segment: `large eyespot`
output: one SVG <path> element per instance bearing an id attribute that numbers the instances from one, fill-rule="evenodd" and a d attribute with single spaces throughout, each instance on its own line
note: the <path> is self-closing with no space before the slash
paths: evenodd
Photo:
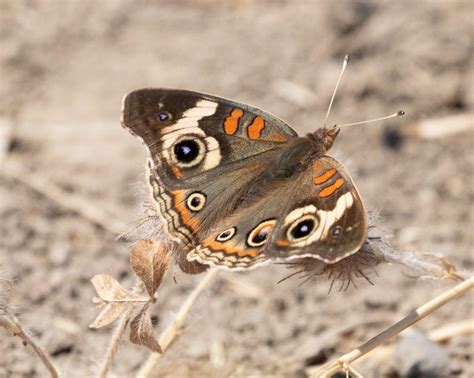
<path id="1" fill-rule="evenodd" d="M 216 240 L 222 242 L 230 240 L 235 234 L 236 232 L 236 227 L 232 227 L 228 229 L 227 229 L 219 234 L 216 238 Z"/>
<path id="2" fill-rule="evenodd" d="M 287 237 L 290 242 L 299 241 L 303 240 L 307 238 L 315 231 L 317 227 L 319 222 L 315 215 L 311 214 L 308 214 L 301 217 L 291 224 L 287 232 Z"/>
<path id="3" fill-rule="evenodd" d="M 172 114 L 166 111 L 160 111 L 157 116 L 158 121 L 162 122 L 166 122 L 171 120 L 172 118 Z"/>
<path id="4" fill-rule="evenodd" d="M 252 247 L 257 247 L 261 246 L 266 243 L 270 235 L 274 225 L 276 221 L 274 220 L 269 220 L 262 222 L 253 229 L 249 234 L 247 238 L 247 244 Z"/>
<path id="5" fill-rule="evenodd" d="M 194 140 L 184 140 L 174 145 L 174 153 L 178 161 L 186 163 L 193 162 L 199 154 L 200 147 L 198 143 Z"/>
<path id="6" fill-rule="evenodd" d="M 179 140 L 172 146 L 172 153 L 173 159 L 175 163 L 182 167 L 192 167 L 199 164 L 205 156 L 205 151 L 206 149 L 204 143 L 198 138 L 187 137 Z"/>
<path id="7" fill-rule="evenodd" d="M 187 197 L 186 202 L 187 206 L 191 211 L 196 212 L 201 210 L 204 206 L 206 202 L 206 196 L 203 194 L 199 192 L 194 192 Z"/>

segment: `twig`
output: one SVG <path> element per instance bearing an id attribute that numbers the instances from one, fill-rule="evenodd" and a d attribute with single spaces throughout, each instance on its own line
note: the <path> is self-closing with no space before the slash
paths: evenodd
<path id="1" fill-rule="evenodd" d="M 319 378 L 330 377 L 341 370 L 347 370 L 349 364 L 361 357 L 380 345 L 398 334 L 402 331 L 425 317 L 450 301 L 462 295 L 474 287 L 474 276 L 440 295 L 436 297 L 410 313 L 402 319 L 371 339 L 357 348 L 335 360 L 329 362 L 323 365 L 311 374 L 311 378 Z"/>
<path id="2" fill-rule="evenodd" d="M 466 271 L 458 272 L 454 264 L 449 261 L 446 257 L 424 252 L 417 252 L 403 251 L 401 254 L 398 250 L 391 248 L 385 248 L 382 252 L 383 257 L 385 258 L 386 262 L 399 264 L 409 268 L 420 278 L 450 279 L 457 281 L 462 281 L 467 279 L 473 275 L 472 271 Z"/>
<path id="3" fill-rule="evenodd" d="M 109 371 L 115 358 L 116 354 L 118 350 L 119 344 L 127 327 L 129 323 L 131 314 L 133 310 L 133 305 L 128 310 L 123 313 L 117 326 L 113 334 L 108 347 L 106 353 L 104 360 L 101 365 L 97 378 L 105 378 Z"/>
<path id="4" fill-rule="evenodd" d="M 89 222 L 115 235 L 121 235 L 126 229 L 125 225 L 118 221 L 113 217 L 102 212 L 99 207 L 93 205 L 88 201 L 76 195 L 70 194 L 61 189 L 39 175 L 31 172 L 27 173 L 24 167 L 20 164 L 16 163 L 11 160 L 9 160 L 2 165 L 2 174 L 9 178 L 22 184 L 46 197 L 61 207 L 78 215 Z"/>
<path id="5" fill-rule="evenodd" d="M 241 296 L 249 298 L 256 299 L 263 297 L 264 293 L 263 289 L 252 283 L 245 280 L 241 277 L 236 277 L 230 273 L 231 274 L 222 275 L 222 278 L 225 282 L 230 288 Z"/>
<path id="6" fill-rule="evenodd" d="M 58 372 L 48 356 L 44 351 L 40 345 L 32 338 L 24 328 L 18 318 L 13 315 L 8 314 L 0 317 L 0 325 L 22 339 L 24 346 L 29 345 L 37 356 L 38 356 L 43 364 L 49 372 L 51 377 L 58 378 L 59 376 Z"/>
<path id="7" fill-rule="evenodd" d="M 410 136 L 427 139 L 439 139 L 454 134 L 468 131 L 474 129 L 474 113 L 463 113 L 465 114 L 460 114 L 437 118 L 427 119 L 415 122 L 410 124 L 405 127 L 404 132 L 407 136 Z"/>
<path id="8" fill-rule="evenodd" d="M 215 277 L 218 272 L 218 268 L 211 268 L 191 293 L 184 303 L 182 305 L 174 321 L 164 330 L 159 339 L 159 343 L 163 351 L 163 352 L 170 347 L 173 342 L 179 335 L 183 325 L 192 307 L 201 293 Z M 146 361 L 139 370 L 137 377 L 142 378 L 148 378 L 157 364 L 162 355 L 157 353 L 151 353 Z"/>
<path id="9" fill-rule="evenodd" d="M 461 321 L 446 325 L 436 329 L 429 332 L 428 337 L 435 342 L 442 343 L 456 336 L 464 334 L 474 333 L 474 323 L 471 318 L 471 320 L 467 320 Z"/>

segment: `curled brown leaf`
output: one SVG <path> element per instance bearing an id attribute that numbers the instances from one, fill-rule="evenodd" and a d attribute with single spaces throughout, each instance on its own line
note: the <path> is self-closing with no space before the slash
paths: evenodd
<path id="1" fill-rule="evenodd" d="M 144 284 L 151 299 L 154 295 L 161 283 L 170 261 L 171 254 L 166 247 L 151 240 L 139 240 L 135 245 L 131 253 L 130 262 L 130 266 Z"/>
<path id="2" fill-rule="evenodd" d="M 157 353 L 162 353 L 162 349 L 157 340 L 154 334 L 151 320 L 150 315 L 149 306 L 149 302 L 143 306 L 141 310 L 132 321 L 130 324 L 130 341 L 135 344 L 144 346 Z"/>
<path id="3" fill-rule="evenodd" d="M 116 320 L 124 313 L 129 309 L 131 305 L 126 303 L 108 303 L 103 309 L 96 318 L 94 322 L 89 325 L 90 328 L 97 329 L 103 327 L 112 323 Z"/>
<path id="4" fill-rule="evenodd" d="M 136 302 L 139 297 L 138 295 L 127 290 L 111 276 L 107 274 L 99 274 L 94 276 L 91 280 L 92 284 L 93 284 L 98 296 L 105 302 Z"/>

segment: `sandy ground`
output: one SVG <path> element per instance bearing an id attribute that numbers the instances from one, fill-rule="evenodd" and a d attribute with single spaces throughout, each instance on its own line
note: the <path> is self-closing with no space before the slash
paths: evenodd
<path id="1" fill-rule="evenodd" d="M 30 175 L 87 204 L 125 231 L 136 217 L 141 199 L 145 150 L 119 124 L 121 96 L 133 89 L 146 86 L 182 88 L 212 93 L 259 106 L 289 121 L 300 134 L 320 127 L 345 52 L 352 58 L 330 118 L 336 123 L 351 122 L 405 110 L 407 116 L 378 125 L 347 128 L 338 139 L 335 154 L 348 165 L 368 207 L 379 211 L 398 249 L 443 253 L 461 269 L 473 270 L 473 132 L 468 132 L 433 140 L 407 139 L 395 149 L 386 137 L 388 129 L 429 117 L 438 118 L 472 111 L 474 103 L 472 74 L 473 6 L 469 1 L 368 2 L 252 1 L 149 1 L 42 1 L 0 1 L 0 116 L 13 124 L 13 136 L 5 162 L 28 181 Z M 346 291 L 327 294 L 329 284 L 323 280 L 301 286 L 297 278 L 276 284 L 287 272 L 283 266 L 271 266 L 240 274 L 224 273 L 199 300 L 179 341 L 166 353 L 156 371 L 156 376 L 303 376 L 306 368 L 350 350 L 417 306 L 454 284 L 413 279 L 402 267 L 388 264 L 378 267 L 373 286 L 362 280 Z M 11 300 L 21 317 L 67 377 L 93 375 L 103 355 L 111 328 L 94 331 L 88 328 L 97 311 L 91 301 L 94 294 L 90 279 L 95 273 L 109 273 L 128 286 L 134 282 L 128 264 L 128 246 L 112 234 L 0 171 L 0 256 L 3 272 L 16 279 Z M 19 340 L 0 330 L 0 373 L 1 377 L 45 376 L 45 370 Z M 154 311 L 157 332 L 161 331 L 200 277 L 177 274 L 177 284 L 170 278 L 161 289 Z M 449 360 L 444 376 L 470 377 L 473 373 L 473 338 L 462 334 L 441 348 Z M 416 326 L 426 332 L 473 316 L 472 296 L 464 297 L 446 306 Z M 395 376 L 402 371 L 389 347 L 353 364 L 366 377 Z M 132 376 L 149 352 L 124 341 L 113 370 L 116 376 Z M 250 285 L 253 290 L 230 284 L 226 276 Z M 301 98 L 287 89 L 289 85 L 304 90 Z"/>

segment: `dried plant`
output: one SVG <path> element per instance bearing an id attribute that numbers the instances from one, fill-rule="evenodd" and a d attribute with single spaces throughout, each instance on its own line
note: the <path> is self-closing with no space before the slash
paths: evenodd
<path id="1" fill-rule="evenodd" d="M 136 245 L 131 254 L 130 265 L 133 270 L 143 283 L 150 298 L 150 299 L 154 299 L 155 293 L 162 282 L 170 261 L 170 255 L 168 250 L 150 240 L 141 240 Z"/>
<path id="2" fill-rule="evenodd" d="M 105 376 L 110 368 L 118 347 L 119 342 L 128 325 L 130 324 L 130 341 L 135 344 L 142 345 L 157 353 L 163 352 L 154 334 L 150 312 L 150 304 L 156 301 L 155 294 L 162 282 L 170 262 L 170 252 L 160 244 L 150 240 L 141 240 L 136 242 L 132 250 L 130 260 L 130 266 L 137 276 L 138 282 L 132 290 L 127 290 L 111 276 L 106 274 L 100 274 L 93 277 L 92 281 L 98 297 L 93 300 L 103 309 L 89 327 L 94 328 L 100 328 L 110 324 L 121 318 L 119 325 L 116 329 L 99 372 L 99 376 Z M 131 321 L 132 313 L 137 312 Z"/>
<path id="3" fill-rule="evenodd" d="M 179 334 L 190 311 L 197 298 L 204 289 L 217 273 L 217 269 L 210 269 L 206 276 L 190 295 L 181 307 L 175 319 L 163 332 L 158 341 L 155 335 L 150 314 L 150 306 L 156 302 L 156 293 L 161 284 L 170 265 L 172 254 L 166 243 L 160 243 L 150 240 L 138 240 L 133 247 L 130 258 L 130 266 L 138 278 L 137 284 L 130 291 L 125 288 L 111 276 L 106 274 L 98 274 L 91 279 L 98 296 L 93 301 L 103 309 L 89 327 L 94 328 L 100 328 L 120 320 L 113 334 L 98 376 L 105 377 L 110 369 L 118 349 L 119 343 L 129 325 L 130 331 L 130 342 L 147 347 L 152 353 L 149 359 L 142 368 L 143 371 L 150 371 L 156 364 L 161 354 L 169 347 Z"/>
<path id="4" fill-rule="evenodd" d="M 90 327 L 99 328 L 117 322 L 98 375 L 102 377 L 107 376 L 116 355 L 120 341 L 129 327 L 130 330 L 130 342 L 149 348 L 151 354 L 139 371 L 139 377 L 150 377 L 161 356 L 179 335 L 188 315 L 198 296 L 216 276 L 218 269 L 210 269 L 203 279 L 181 306 L 174 321 L 166 328 L 158 338 L 155 336 L 150 315 L 151 306 L 156 302 L 156 294 L 175 256 L 173 245 L 163 238 L 162 226 L 153 207 L 145 204 L 146 211 L 140 222 L 132 232 L 136 236 L 148 238 L 137 240 L 131 252 L 130 265 L 137 277 L 137 283 L 132 289 L 126 289 L 110 275 L 100 274 L 91 279 L 98 297 L 93 299 L 102 309 Z M 357 253 L 335 264 L 329 265 L 315 259 L 303 259 L 290 262 L 289 267 L 297 270 L 287 278 L 294 277 L 303 278 L 303 283 L 326 278 L 330 281 L 330 290 L 335 287 L 340 290 L 346 290 L 351 284 L 355 287 L 358 279 L 364 279 L 371 283 L 375 268 L 381 263 L 392 263 L 410 269 L 414 277 L 421 278 L 464 280 L 472 276 L 472 272 L 460 272 L 443 256 L 413 252 L 401 252 L 389 243 L 387 232 L 379 226 L 377 216 L 372 213 L 369 216 L 369 232 L 366 242 Z M 29 345 L 38 356 L 53 377 L 59 376 L 57 370 L 41 347 L 31 336 L 10 309 L 8 302 L 11 285 L 11 280 L 0 277 L 0 325 L 22 339 L 25 345 Z M 354 351 L 321 368 L 324 376 L 342 369 L 358 376 L 349 363 L 376 347 L 386 340 L 387 335 L 393 336 L 402 330 L 401 325 L 406 328 L 438 308 L 429 303 L 421 307 L 425 311 L 415 317 L 410 316 L 410 322 L 404 319 Z M 457 296 L 462 294 L 472 287 L 472 277 L 457 295 L 448 295 L 443 304 Z M 101 217 L 94 217 L 93 223 L 102 225 Z M 103 230 L 110 230 L 105 224 Z"/>
<path id="5" fill-rule="evenodd" d="M 148 340 L 155 337 L 151 334 L 151 328 L 146 325 L 149 321 L 149 305 L 156 301 L 155 294 L 163 279 L 170 261 L 170 256 L 168 251 L 155 242 L 148 240 L 140 240 L 135 245 L 131 253 L 130 265 L 140 281 L 131 291 L 126 289 L 112 277 L 106 274 L 95 275 L 91 280 L 98 296 L 93 300 L 103 308 L 90 327 L 95 328 L 100 328 L 113 322 L 123 315 L 131 313 L 135 309 L 139 310 L 132 322 L 133 326 L 131 336 L 132 342 L 147 346 L 154 345 L 153 350 L 160 351 L 159 345 Z M 143 290 L 148 295 L 142 295 Z M 139 340 L 146 340 L 142 344 Z M 148 315 L 148 321 L 145 316 Z"/>
<path id="6" fill-rule="evenodd" d="M 5 276 L 0 275 L 0 316 L 4 315 L 7 313 L 9 306 L 9 302 L 11 293 L 12 285 L 12 281 L 8 278 Z M 2 267 L 2 263 L 0 260 L 0 268 Z M 1 270 L 0 273 L 1 275 Z"/>
<path id="7" fill-rule="evenodd" d="M 293 277 L 297 277 L 303 280 L 302 284 L 315 281 L 319 279 L 326 279 L 330 281 L 329 292 L 337 285 L 338 290 L 347 290 L 351 284 L 356 288 L 358 279 L 362 278 L 373 285 L 372 275 L 377 274 L 376 268 L 379 264 L 386 263 L 397 264 L 409 270 L 414 278 L 424 279 L 428 278 L 435 279 L 449 279 L 461 281 L 473 275 L 469 272 L 461 272 L 444 256 L 439 256 L 428 253 L 402 251 L 392 246 L 389 240 L 389 233 L 380 226 L 378 215 L 372 212 L 369 216 L 369 225 L 367 239 L 358 252 L 334 264 L 328 264 L 316 259 L 306 258 L 293 261 L 289 263 L 283 263 L 295 271 L 281 280 L 280 282 Z"/>
<path id="8" fill-rule="evenodd" d="M 26 328 L 15 314 L 9 302 L 12 286 L 12 282 L 9 278 L 0 276 L 0 327 L 2 327 L 8 332 L 10 332 L 21 339 L 24 346 L 29 346 L 37 356 L 48 371 L 51 377 L 55 378 L 59 377 L 58 371 L 43 348 L 35 339 L 31 333 Z"/>
<path id="9" fill-rule="evenodd" d="M 319 367 L 310 374 L 310 378 L 329 378 L 341 370 L 346 372 L 347 377 L 350 373 L 357 377 L 363 377 L 349 365 L 361 357 L 402 332 L 404 330 L 422 319 L 452 300 L 459 297 L 474 288 L 474 277 L 471 277 L 453 288 L 448 290 L 411 312 L 406 316 L 357 348 L 335 360 L 330 361 Z"/>

